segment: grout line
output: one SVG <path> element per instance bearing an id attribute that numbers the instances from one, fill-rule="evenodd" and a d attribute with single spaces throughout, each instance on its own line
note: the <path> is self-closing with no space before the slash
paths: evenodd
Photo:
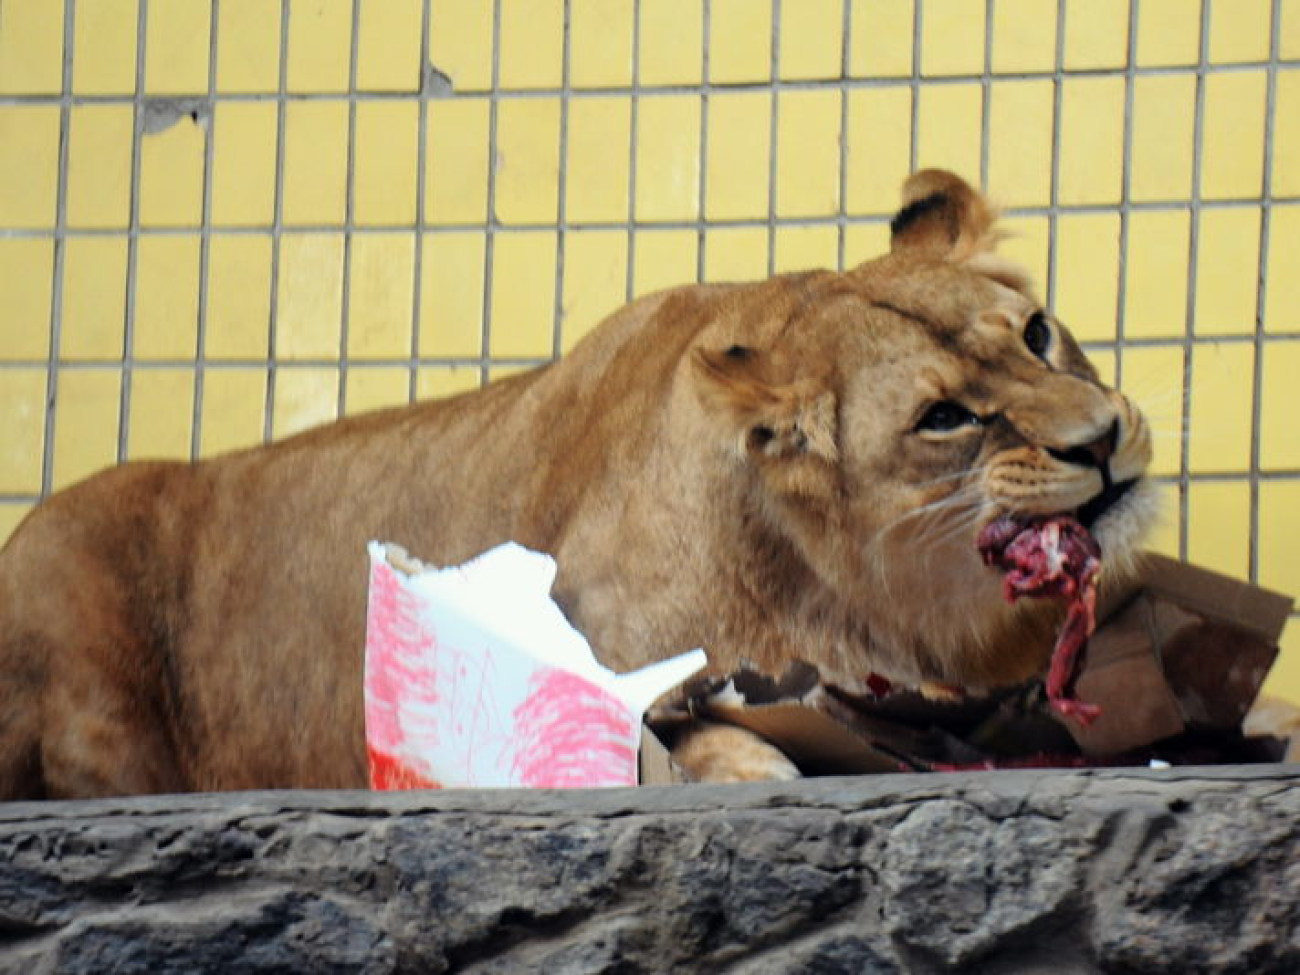
<path id="1" fill-rule="evenodd" d="M 130 180 L 123 346 L 119 399 L 117 462 L 122 464 L 127 457 L 134 359 L 135 306 L 138 286 L 138 254 L 140 234 L 140 201 L 141 161 L 144 138 L 144 120 L 147 29 L 149 0 L 140 0 L 137 19 L 137 44 Z"/>
<path id="2" fill-rule="evenodd" d="M 273 438 L 273 420 L 276 403 L 276 385 L 278 377 L 277 348 L 278 344 L 280 264 L 284 232 L 283 218 L 286 136 L 288 103 L 286 99 L 289 49 L 290 6 L 291 0 L 281 0 L 281 19 L 279 45 L 278 96 L 275 179 L 271 233 L 271 258 L 267 356 L 264 365 L 266 382 L 264 393 L 263 440 L 269 443 Z"/>
<path id="3" fill-rule="evenodd" d="M 1193 339 L 1195 335 L 1195 305 L 1198 277 L 1199 235 L 1204 128 L 1204 113 L 1206 80 L 1203 67 L 1208 63 L 1211 9 L 1210 0 L 1201 0 L 1199 55 L 1200 68 L 1196 77 L 1192 147 L 1192 175 L 1189 211 L 1188 274 L 1182 347 L 1183 353 L 1179 454 L 1179 501 L 1178 516 L 1179 538 L 1179 558 L 1185 562 L 1188 558 L 1190 496 L 1191 388 L 1193 369 Z"/>
<path id="4" fill-rule="evenodd" d="M 566 265 L 565 249 L 567 241 L 568 138 L 571 70 L 571 0 L 562 0 L 562 18 L 561 86 L 563 93 L 559 100 L 559 125 L 556 182 L 556 224 L 554 228 L 555 252 L 552 336 L 552 356 L 558 358 L 563 347 L 564 307 L 564 284 Z"/>
<path id="5" fill-rule="evenodd" d="M 358 87 L 357 83 L 361 8 L 361 0 L 352 0 L 352 16 L 349 61 L 348 102 L 348 128 L 343 239 L 339 353 L 337 368 L 336 415 L 341 418 L 347 414 L 347 381 L 349 372 L 350 310 L 352 257 L 352 245 L 355 223 L 355 206 Z"/>
<path id="6" fill-rule="evenodd" d="M 61 84 L 60 129 L 54 237 L 52 247 L 50 330 L 46 362 L 46 380 L 40 497 L 48 496 L 52 492 L 55 436 L 62 334 L 63 281 L 66 264 L 67 231 L 67 202 L 68 194 L 73 74 L 75 39 L 75 0 L 64 0 L 63 53 Z"/>
<path id="7" fill-rule="evenodd" d="M 421 321 L 425 296 L 423 290 L 424 234 L 421 229 L 425 216 L 427 188 L 426 184 L 429 100 L 425 81 L 430 70 L 430 36 L 432 20 L 431 10 L 432 0 L 421 0 L 421 36 L 417 87 L 420 95 L 417 108 L 416 193 L 413 238 L 411 328 L 407 402 L 415 402 L 418 398 L 418 371 L 421 346 Z"/>
<path id="8" fill-rule="evenodd" d="M 200 455 L 202 412 L 205 388 L 207 319 L 210 273 L 210 255 L 212 231 L 212 191 L 216 125 L 215 98 L 221 0 L 212 0 L 209 28 L 209 59 L 207 85 L 208 114 L 204 144 L 204 162 L 199 245 L 199 265 L 195 360 L 193 364 L 193 383 L 190 440 L 190 460 L 197 460 Z"/>

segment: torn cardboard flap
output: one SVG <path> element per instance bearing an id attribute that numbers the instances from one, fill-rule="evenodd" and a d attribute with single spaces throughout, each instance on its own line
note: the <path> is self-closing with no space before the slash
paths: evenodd
<path id="1" fill-rule="evenodd" d="M 1154 629 L 1155 608 L 1146 594 L 1139 596 L 1101 626 L 1089 641 L 1085 663 L 1076 683 L 1076 692 L 1082 699 L 1100 704 L 1102 713 L 1091 724 L 1069 723 L 1068 732 L 1086 754 L 1115 754 L 1181 733 L 1187 724 L 1181 708 L 1164 675 Z M 1166 607 L 1191 621 L 1196 618 L 1170 607 Z"/>
<path id="2" fill-rule="evenodd" d="M 806 773 L 820 769 L 834 770 L 838 774 L 862 774 L 904 771 L 908 766 L 895 755 L 883 750 L 869 737 L 858 733 L 823 710 L 800 701 L 757 705 L 717 705 L 706 708 L 705 713 L 716 720 L 742 727 L 779 746 L 782 752 Z"/>
<path id="3" fill-rule="evenodd" d="M 1265 641 L 1276 645 L 1295 602 L 1291 597 L 1202 568 L 1153 553 L 1146 553 L 1139 577 L 1141 588 L 1153 596 L 1173 603 L 1188 611 L 1257 635 Z"/>
<path id="4" fill-rule="evenodd" d="M 1085 663 L 1077 683 L 1079 696 L 1102 704 L 1102 714 L 1092 725 L 1068 724 L 1067 728 L 1087 756 L 1115 755 L 1194 729 L 1238 729 L 1276 657 L 1279 639 L 1294 602 L 1288 597 L 1210 571 L 1149 553 L 1137 578 L 1119 593 L 1108 595 L 1101 624 L 1089 642 Z"/>
<path id="5" fill-rule="evenodd" d="M 373 544 L 364 701 L 372 783 L 377 788 L 504 785 L 583 786 L 682 781 L 669 752 L 675 734 L 700 719 L 743 726 L 782 749 L 806 774 L 847 774 L 1040 765 L 1136 764 L 1155 756 L 1171 762 L 1276 760 L 1282 750 L 1244 745 L 1239 727 L 1275 657 L 1291 599 L 1200 569 L 1152 555 L 1134 582 L 1102 595 L 1102 623 L 1090 641 L 1078 683 L 1079 696 L 1102 706 L 1102 716 L 1088 727 L 1056 717 L 1037 683 L 954 700 L 933 700 L 867 673 L 847 687 L 824 682 L 814 666 L 797 663 L 778 676 L 746 672 L 692 681 L 646 716 L 653 734 L 643 732 L 641 711 L 704 664 L 699 650 L 627 675 L 615 675 L 595 662 L 588 645 L 548 597 L 556 566 L 548 557 L 509 545 L 452 570 L 429 569 L 396 547 Z"/>
<path id="6" fill-rule="evenodd" d="M 1241 724 L 1276 656 L 1278 641 L 1293 604 L 1287 597 L 1195 567 L 1150 554 L 1137 577 L 1124 587 L 1102 593 L 1101 623 L 1089 642 L 1076 689 L 1080 698 L 1101 705 L 1102 715 L 1089 725 L 1058 717 L 1048 706 L 1037 682 L 955 702 L 932 701 L 913 691 L 846 689 L 821 683 L 815 669 L 801 663 L 776 676 L 743 671 L 686 688 L 684 706 L 696 717 L 744 726 L 783 750 L 806 774 L 847 773 L 1001 766 L 1143 764 L 1155 757 L 1178 765 L 1191 762 L 1278 760 L 1283 750 L 1281 743 L 1242 739 Z M 888 682 L 867 679 L 861 685 L 888 688 Z M 672 726 L 653 724 L 671 740 Z"/>

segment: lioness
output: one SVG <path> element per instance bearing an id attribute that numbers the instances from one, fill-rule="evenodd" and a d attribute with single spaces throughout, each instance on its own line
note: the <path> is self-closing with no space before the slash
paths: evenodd
<path id="1" fill-rule="evenodd" d="M 0 797 L 73 797 L 189 790 L 366 786 L 361 679 L 368 539 L 396 540 L 425 561 L 453 565 L 510 538 L 558 558 L 555 598 L 609 666 L 620 670 L 701 645 L 721 671 L 747 661 L 774 672 L 796 656 L 845 677 L 872 671 L 897 680 L 979 688 L 1019 681 L 1043 670 L 1061 610 L 1037 600 L 1009 606 L 975 548 L 976 533 L 997 514 L 1076 512 L 1102 542 L 1109 574 L 1124 568 L 1153 512 L 1148 426 L 1132 401 L 1102 386 L 1069 332 L 1035 301 L 1022 274 L 996 257 L 993 208 L 955 175 L 925 170 L 906 182 L 889 254 L 848 271 L 788 274 L 755 284 L 690 286 L 643 298 L 616 312 L 561 361 L 459 397 L 351 418 L 276 443 L 197 463 L 134 463 L 104 472 L 48 499 L 22 524 L 0 556 Z M 782 756 L 730 729 L 702 729 L 677 749 L 689 773 L 718 779 L 788 774 Z"/>

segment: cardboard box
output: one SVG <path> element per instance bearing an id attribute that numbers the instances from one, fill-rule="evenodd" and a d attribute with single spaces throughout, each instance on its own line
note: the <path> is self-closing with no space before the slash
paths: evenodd
<path id="1" fill-rule="evenodd" d="M 371 788 L 505 787 L 580 788 L 637 784 L 644 711 L 653 701 L 705 666 L 704 652 L 698 650 L 657 662 L 631 673 L 617 675 L 598 663 L 584 637 L 573 628 L 549 595 L 557 567 L 549 556 L 512 544 L 498 546 L 465 565 L 442 569 L 424 566 L 395 545 L 371 543 L 363 698 Z"/>
<path id="2" fill-rule="evenodd" d="M 1116 754 L 1196 728 L 1226 730 L 1239 728 L 1278 652 L 1278 642 L 1294 602 L 1288 597 L 1162 556 L 1149 555 L 1138 580 L 1106 598 L 1103 621 L 1089 643 L 1087 662 L 1076 686 L 1082 698 L 1113 703 L 1092 726 L 1069 725 L 1070 732 L 1086 755 Z"/>
<path id="3" fill-rule="evenodd" d="M 783 750 L 807 774 L 850 774 L 988 767 L 1131 765 L 1157 760 L 1175 763 L 1281 760 L 1285 742 L 1242 737 L 1241 724 L 1277 654 L 1279 637 L 1294 603 L 1289 597 L 1154 554 L 1147 555 L 1138 576 L 1119 589 L 1103 590 L 1097 631 L 1090 640 L 1077 683 L 1078 697 L 1101 705 L 1102 715 L 1089 726 L 1058 717 L 1048 706 L 1037 682 L 951 703 L 933 701 L 912 690 L 875 696 L 822 684 L 813 668 L 797 665 L 778 677 L 742 672 L 689 686 L 677 707 L 652 711 L 652 727 L 668 741 L 689 716 L 746 727 Z M 663 781 L 662 758 L 647 767 Z"/>
<path id="4" fill-rule="evenodd" d="M 1120 589 L 1102 590 L 1098 629 L 1089 642 L 1077 684 L 1078 696 L 1101 706 L 1102 714 L 1091 726 L 1060 718 L 1048 707 L 1038 682 L 982 696 L 939 702 L 864 676 L 863 687 L 849 689 L 822 682 L 816 668 L 796 662 L 781 676 L 742 672 L 687 683 L 649 711 L 649 727 L 638 734 L 642 710 L 704 663 L 699 651 L 624 676 L 604 670 L 547 595 L 555 567 L 546 556 L 507 546 L 456 570 L 430 570 L 393 546 L 374 545 L 372 564 L 366 683 L 367 739 L 375 788 L 417 788 L 444 785 L 558 785 L 665 784 L 684 781 L 668 751 L 676 734 L 698 719 L 744 727 L 779 747 L 806 775 L 847 774 L 999 767 L 1143 764 L 1153 757 L 1176 762 L 1280 759 L 1283 749 L 1242 737 L 1240 727 L 1274 658 L 1293 600 L 1211 572 L 1151 554 L 1138 577 Z M 528 707 L 544 684 L 549 695 L 541 707 Z"/>

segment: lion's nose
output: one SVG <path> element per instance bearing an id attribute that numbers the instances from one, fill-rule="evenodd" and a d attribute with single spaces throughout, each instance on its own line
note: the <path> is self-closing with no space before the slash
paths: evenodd
<path id="1" fill-rule="evenodd" d="M 1087 467 L 1094 467 L 1104 472 L 1108 471 L 1109 461 L 1114 453 L 1118 438 L 1118 419 L 1111 424 L 1104 434 L 1088 443 L 1063 450 L 1049 448 L 1048 452 L 1061 461 Z"/>

